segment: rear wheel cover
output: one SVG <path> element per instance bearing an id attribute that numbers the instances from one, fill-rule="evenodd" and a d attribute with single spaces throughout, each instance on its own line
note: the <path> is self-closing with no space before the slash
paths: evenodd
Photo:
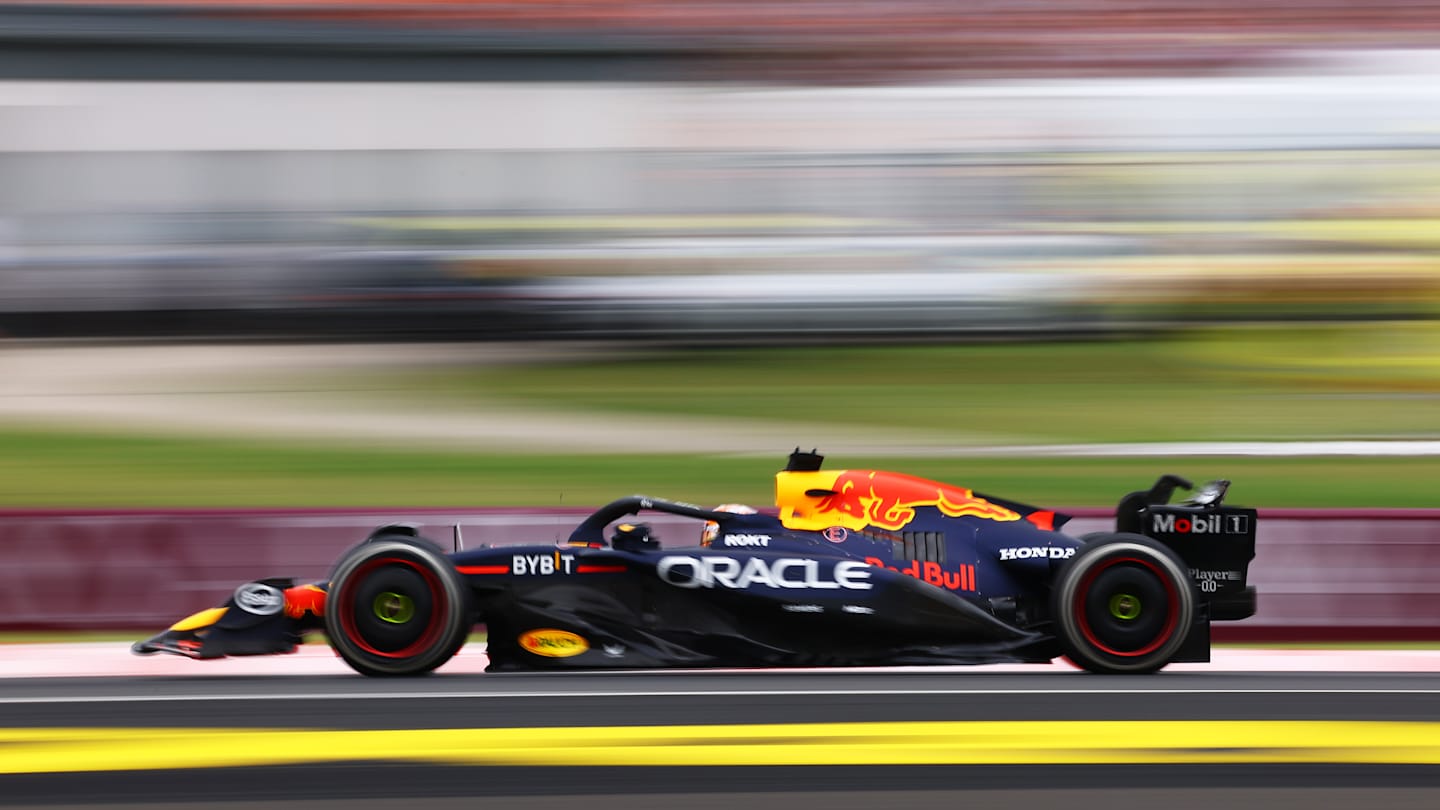
<path id="1" fill-rule="evenodd" d="M 1188 574 L 1172 553 L 1147 538 L 1116 535 L 1085 546 L 1057 575 L 1052 606 L 1061 647 L 1072 660 L 1089 671 L 1120 673 L 1152 672 L 1164 666 L 1183 644 L 1194 615 L 1194 595 Z"/>
<path id="2" fill-rule="evenodd" d="M 326 613 L 326 629 L 336 650 L 356 671 L 371 675 L 410 675 L 428 672 L 449 660 L 462 644 L 472 625 L 467 586 L 444 554 L 405 538 L 370 541 L 348 552 L 336 566 L 330 585 L 331 596 Z"/>

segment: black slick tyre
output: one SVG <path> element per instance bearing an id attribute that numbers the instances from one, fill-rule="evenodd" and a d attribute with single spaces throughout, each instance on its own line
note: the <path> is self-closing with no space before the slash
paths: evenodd
<path id="1" fill-rule="evenodd" d="M 474 623 L 468 587 L 446 555 L 431 543 L 409 536 L 374 537 L 350 550 L 336 563 L 330 579 L 325 615 L 325 629 L 334 650 L 356 671 L 369 676 L 404 676 L 425 674 L 448 662 L 464 643 Z"/>
<path id="2" fill-rule="evenodd" d="M 1056 573 L 1050 601 L 1057 639 L 1066 656 L 1082 668 L 1095 673 L 1134 674 L 1154 672 L 1164 667 L 1183 645 L 1195 615 L 1195 590 L 1184 564 L 1168 548 L 1145 536 L 1118 533 L 1091 537 Z"/>

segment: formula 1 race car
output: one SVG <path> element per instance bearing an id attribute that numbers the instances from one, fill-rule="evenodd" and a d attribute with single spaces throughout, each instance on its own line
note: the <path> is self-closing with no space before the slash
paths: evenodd
<path id="1" fill-rule="evenodd" d="M 413 675 L 431 672 L 455 655 L 478 623 L 488 630 L 489 671 L 683 667 L 790 667 L 1047 662 L 1062 655 L 1093 673 L 1145 673 L 1175 662 L 1209 661 L 1211 621 L 1243 619 L 1255 614 L 1256 592 L 1246 581 L 1255 541 L 1257 511 L 1222 505 L 1228 481 L 1210 482 L 1188 501 L 1171 505 L 1171 494 L 1192 484 L 1172 475 L 1120 500 L 1114 531 L 1073 537 L 1060 531 L 1068 516 L 904 474 L 866 470 L 823 471 L 821 455 L 796 451 L 776 480 L 778 514 L 734 507 L 713 508 L 638 496 L 613 501 L 583 520 L 563 544 L 486 547 L 447 553 L 406 525 L 383 526 L 340 558 L 327 581 L 308 584 L 273 578 L 242 584 L 224 606 L 197 613 L 132 648 L 138 653 L 168 652 L 196 658 L 291 652 L 306 631 L 323 630 L 339 656 L 366 675 Z M 686 547 L 662 546 L 644 525 L 624 521 L 648 510 L 705 522 Z"/>

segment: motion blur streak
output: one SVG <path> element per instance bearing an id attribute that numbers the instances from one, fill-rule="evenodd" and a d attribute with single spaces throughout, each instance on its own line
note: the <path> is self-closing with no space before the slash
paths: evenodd
<path id="1" fill-rule="evenodd" d="M 517 338 L 611 336 L 737 340 L 762 334 L 943 335 L 1172 328 L 1176 323 L 1356 317 L 1432 319 L 1440 308 L 1440 284 L 1432 260 L 1440 198 L 1440 51 L 1287 52 L 1239 74 L 978 77 L 954 72 L 924 83 L 898 77 L 835 88 L 763 74 L 742 82 L 613 76 L 559 63 L 542 77 L 500 71 L 485 81 L 404 81 L 388 76 L 321 82 L 278 67 L 265 80 L 107 81 L 9 78 L 1 61 L 0 210 L 0 329 L 13 335 L 293 335 Z M 194 58 L 166 52 L 152 58 L 186 75 Z"/>
<path id="2" fill-rule="evenodd" d="M 74 728 L 5 729 L 0 735 L 7 752 L 0 773 L 28 773 L 249 766 L 372 760 L 500 765 L 649 766 L 721 761 L 729 766 L 936 764 L 1353 763 L 1440 764 L 1440 723 L 1285 721 L 1047 722 L 821 723 L 817 724 L 331 731 L 228 729 Z"/>

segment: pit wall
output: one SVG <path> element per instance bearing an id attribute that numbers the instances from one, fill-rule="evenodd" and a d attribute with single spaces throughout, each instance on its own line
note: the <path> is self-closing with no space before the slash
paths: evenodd
<path id="1" fill-rule="evenodd" d="M 164 626 L 189 613 L 221 603 L 242 582 L 269 576 L 291 576 L 301 581 L 325 579 L 336 557 L 382 523 L 409 523 L 446 548 L 453 547 L 454 526 L 459 525 L 465 547 L 562 541 L 587 510 L 482 509 L 210 511 L 0 511 L 0 552 L 6 562 L 0 594 L 0 630 L 149 630 Z M 1440 640 L 1440 588 L 1433 575 L 1440 567 L 1440 510 L 1315 510 L 1271 509 L 1262 511 L 1250 581 L 1260 592 L 1258 615 L 1243 622 L 1216 625 L 1215 638 L 1221 641 Z M 696 522 L 646 515 L 662 542 L 676 547 L 699 543 Z M 1064 531 L 1075 534 L 1112 528 L 1109 510 L 1081 509 Z"/>

